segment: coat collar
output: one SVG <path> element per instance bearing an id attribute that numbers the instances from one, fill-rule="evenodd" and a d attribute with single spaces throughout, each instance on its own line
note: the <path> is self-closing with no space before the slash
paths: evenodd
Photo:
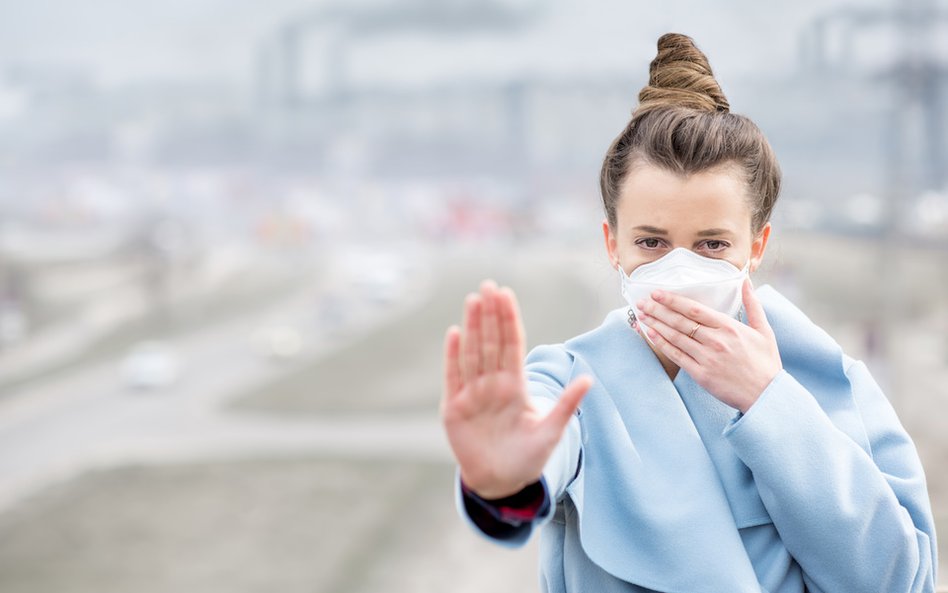
<path id="1" fill-rule="evenodd" d="M 582 403 L 580 420 L 583 426 L 583 464 L 569 491 L 580 516 L 580 539 L 588 557 L 618 578 L 658 591 L 692 591 L 698 593 L 759 592 L 756 577 L 731 514 L 725 492 L 708 453 L 681 397 L 647 344 L 628 326 L 624 310 L 615 310 L 597 330 L 567 341 L 566 348 L 574 357 L 573 375 L 588 373 L 597 379 Z"/>

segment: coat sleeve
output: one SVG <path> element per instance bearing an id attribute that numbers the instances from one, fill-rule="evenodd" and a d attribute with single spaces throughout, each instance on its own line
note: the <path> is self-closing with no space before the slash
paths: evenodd
<path id="1" fill-rule="evenodd" d="M 892 407 L 862 362 L 847 361 L 846 373 L 869 440 L 869 453 L 835 426 L 811 394 L 785 370 L 778 375 L 744 416 L 739 415 L 724 429 L 724 435 L 744 463 L 751 469 L 762 499 L 787 550 L 801 566 L 808 589 L 813 592 L 885 591 L 891 593 L 935 591 L 937 559 L 934 525 L 923 469 L 913 442 L 898 419 Z"/>
<path id="2" fill-rule="evenodd" d="M 540 507 L 540 511 L 532 521 L 512 522 L 509 529 L 498 530 L 495 525 L 479 524 L 476 513 L 471 514 L 471 500 L 463 494 L 460 481 L 460 470 L 455 473 L 455 499 L 456 507 L 463 520 L 479 534 L 492 541 L 506 547 L 520 547 L 528 541 L 535 530 L 547 522 L 553 515 L 554 507 L 577 474 L 581 457 L 581 428 L 578 416 L 574 415 L 570 420 L 559 442 L 545 465 L 540 481 L 545 499 Z M 536 347 L 527 355 L 525 369 L 529 393 L 535 405 L 542 411 L 547 412 L 553 407 L 569 380 L 572 367 L 572 356 L 560 345 L 546 345 Z M 494 516 L 491 523 L 496 523 Z"/>

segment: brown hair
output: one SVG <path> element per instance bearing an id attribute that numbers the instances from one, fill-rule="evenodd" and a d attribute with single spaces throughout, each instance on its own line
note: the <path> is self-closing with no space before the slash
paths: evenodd
<path id="1" fill-rule="evenodd" d="M 731 113 L 729 103 L 714 77 L 707 58 L 695 45 L 691 37 L 669 32 L 658 39 L 658 54 L 651 63 L 648 84 L 639 92 L 639 103 L 626 127 L 613 142 L 606 153 L 600 175 L 600 190 L 609 225 L 616 229 L 616 210 L 622 185 L 632 168 L 642 164 L 649 164 L 683 175 L 701 172 L 720 165 L 735 165 L 743 175 L 747 185 L 752 215 L 752 232 L 758 233 L 769 219 L 779 193 L 781 173 L 775 155 L 760 129 L 747 117 Z"/>

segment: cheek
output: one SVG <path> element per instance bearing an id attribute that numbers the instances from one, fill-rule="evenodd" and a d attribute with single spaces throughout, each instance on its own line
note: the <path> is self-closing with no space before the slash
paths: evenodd
<path id="1" fill-rule="evenodd" d="M 739 269 L 743 269 L 746 264 L 747 265 L 752 254 L 749 245 L 732 251 L 725 259 L 734 266 Z"/>
<path id="2" fill-rule="evenodd" d="M 656 260 L 662 255 L 658 254 L 652 257 L 633 246 L 634 247 L 619 248 L 618 253 L 619 261 L 626 274 L 630 274 L 633 270 L 641 265 Z"/>

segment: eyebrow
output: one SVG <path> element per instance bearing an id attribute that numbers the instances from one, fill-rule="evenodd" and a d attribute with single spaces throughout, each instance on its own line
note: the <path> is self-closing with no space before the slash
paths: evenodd
<path id="1" fill-rule="evenodd" d="M 640 225 L 632 228 L 633 231 L 641 231 L 647 233 L 658 235 L 667 235 L 669 234 L 667 230 L 648 225 Z M 731 234 L 731 231 L 723 228 L 712 228 L 697 232 L 697 236 L 704 237 Z"/>
<path id="2" fill-rule="evenodd" d="M 640 225 L 632 228 L 633 231 L 641 231 L 647 233 L 661 235 L 667 235 L 668 231 L 660 228 L 647 225 Z"/>
<path id="3" fill-rule="evenodd" d="M 724 235 L 732 233 L 729 230 L 721 228 L 713 228 L 711 229 L 703 230 L 698 232 L 697 236 L 703 237 Z"/>

